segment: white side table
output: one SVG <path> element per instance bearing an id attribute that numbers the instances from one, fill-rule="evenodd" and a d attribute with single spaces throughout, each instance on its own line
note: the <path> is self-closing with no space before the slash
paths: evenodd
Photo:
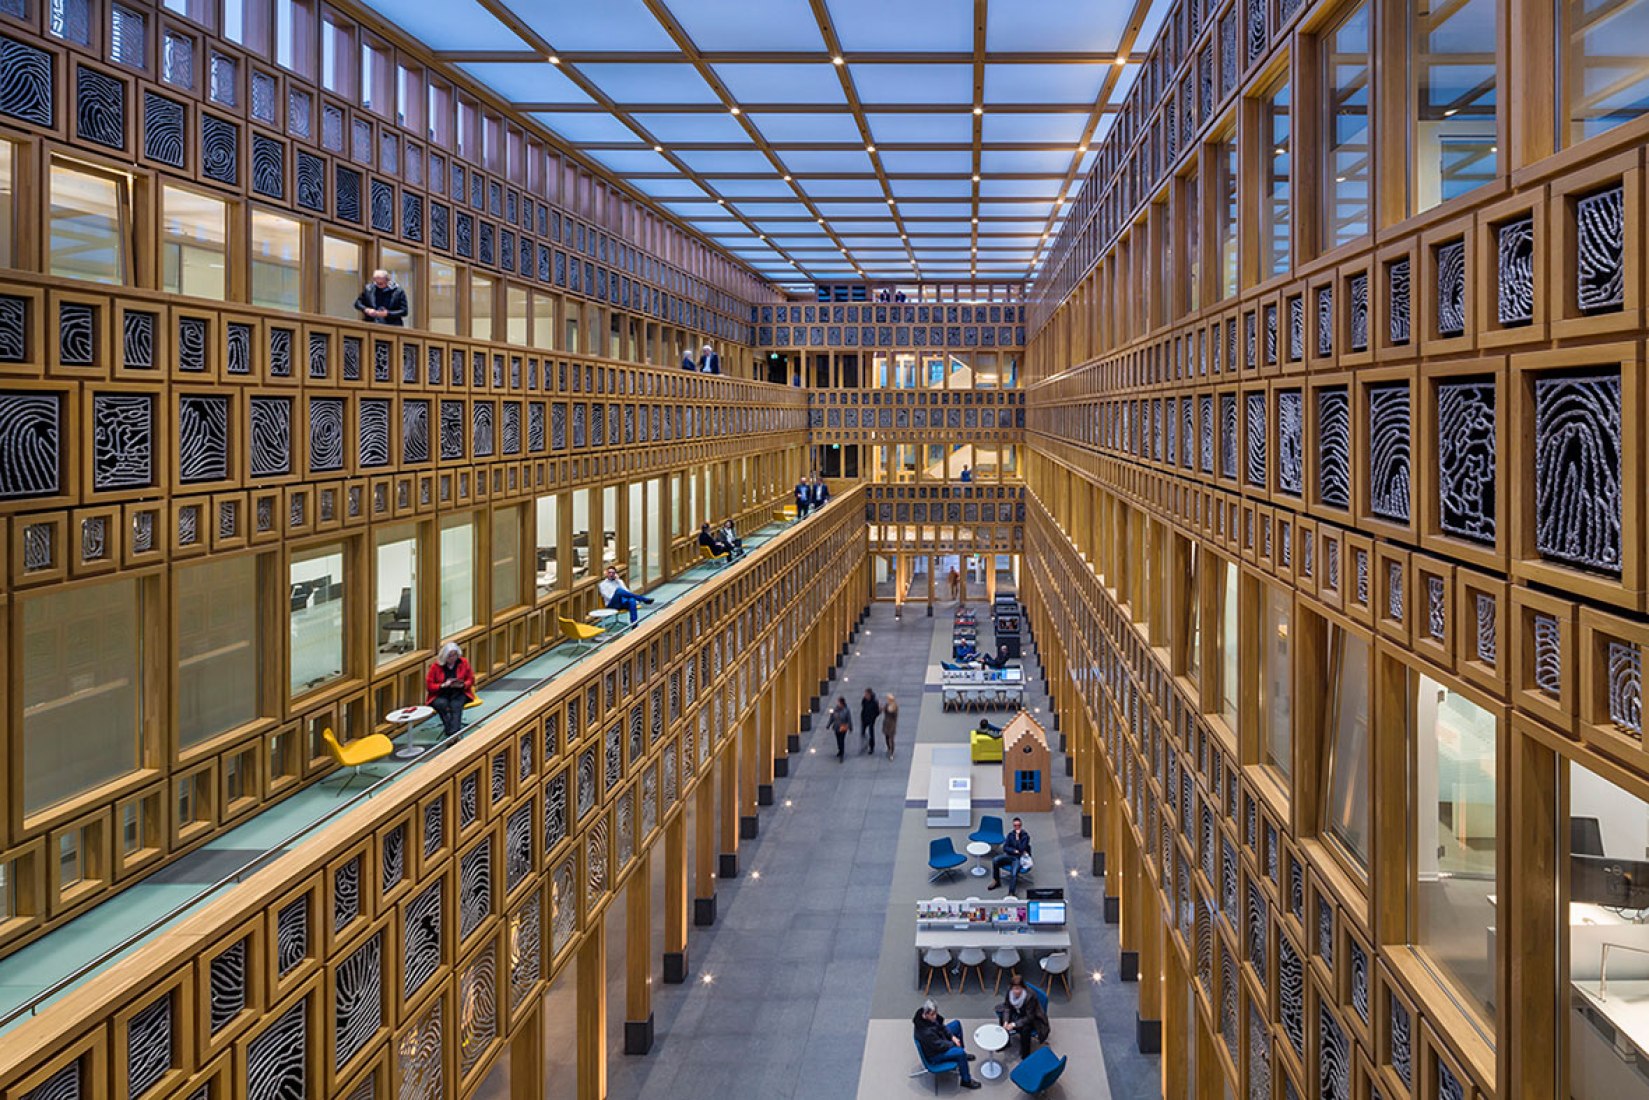
<path id="1" fill-rule="evenodd" d="M 435 712 L 432 707 L 425 705 L 413 705 L 394 710 L 384 716 L 385 722 L 401 725 L 404 733 L 410 734 L 412 728 L 434 716 Z M 428 751 L 426 747 L 408 744 L 397 749 L 393 754 L 395 758 L 405 760 L 416 759 Z"/>
<path id="2" fill-rule="evenodd" d="M 973 841 L 966 845 L 966 853 L 975 858 L 975 864 L 971 870 L 971 874 L 975 877 L 984 877 L 988 872 L 983 859 L 991 853 L 991 845 L 981 841 Z"/>
<path id="3" fill-rule="evenodd" d="M 592 610 L 588 616 L 593 624 L 600 626 L 607 631 L 611 631 L 619 620 L 618 617 L 623 613 L 619 609 L 603 607 Z"/>
<path id="4" fill-rule="evenodd" d="M 1009 1032 L 1003 1027 L 996 1024 L 985 1024 L 977 1028 L 974 1034 L 975 1044 L 991 1056 L 979 1067 L 979 1074 L 987 1080 L 995 1080 L 1002 1075 L 1004 1068 L 997 1056 L 1009 1043 Z"/>

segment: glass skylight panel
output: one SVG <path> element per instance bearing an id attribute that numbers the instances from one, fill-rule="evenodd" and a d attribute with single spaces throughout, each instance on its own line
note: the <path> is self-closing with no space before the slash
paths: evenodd
<path id="1" fill-rule="evenodd" d="M 1083 51 L 1112 51 L 1120 40 L 1132 11 L 1132 4 L 1123 2 L 1101 2 L 1075 3 L 1070 0 L 1016 0 L 1011 4 L 992 3 L 987 10 L 986 50 L 992 52 L 1070 51 L 1076 43 Z"/>
<path id="2" fill-rule="evenodd" d="M 903 53 L 971 51 L 973 26 L 970 7 L 953 0 L 937 8 L 929 4 L 891 4 L 884 0 L 827 0 L 827 8 L 844 49 L 850 51 L 898 51 Z"/>
<path id="3" fill-rule="evenodd" d="M 808 143 L 831 142 L 861 142 L 862 136 L 850 113 L 844 112 L 837 113 L 759 113 L 749 116 L 763 135 L 771 142 L 804 142 Z"/>
<path id="4" fill-rule="evenodd" d="M 557 67 L 546 62 L 465 62 L 456 66 L 511 102 L 586 104 L 592 102 L 592 98 Z"/>
<path id="5" fill-rule="evenodd" d="M 823 51 L 824 43 L 807 0 L 763 0 L 757 7 L 744 0 L 666 0 L 670 11 L 699 48 L 708 51 Z"/>
<path id="6" fill-rule="evenodd" d="M 407 4 L 402 0 L 366 0 L 367 6 L 384 15 L 389 21 L 428 46 L 444 50 L 526 50 L 528 45 L 504 24 L 474 0 L 443 0 L 439 3 Z"/>
<path id="7" fill-rule="evenodd" d="M 856 218 L 882 218 L 889 212 L 885 202 L 872 203 L 868 202 L 853 203 L 825 201 L 817 204 L 820 214 L 829 219 Z"/>
<path id="8" fill-rule="evenodd" d="M 914 151 L 892 150 L 879 153 L 884 168 L 889 174 L 922 173 L 971 174 L 972 161 L 971 150 L 959 149 L 952 151 Z"/>
<path id="9" fill-rule="evenodd" d="M 880 184 L 875 178 L 867 176 L 859 179 L 804 179 L 799 181 L 807 194 L 814 198 L 850 198 L 881 199 L 883 195 Z M 885 201 L 880 212 L 885 212 Z"/>
<path id="10" fill-rule="evenodd" d="M 973 116 L 967 110 L 952 114 L 909 114 L 867 113 L 867 118 L 873 137 L 877 142 L 943 145 L 971 145 Z"/>
<path id="11" fill-rule="evenodd" d="M 775 171 L 767 156 L 756 150 L 684 150 L 677 153 L 681 160 L 696 172 L 711 174 L 718 173 L 736 173 L 770 175 Z"/>
<path id="12" fill-rule="evenodd" d="M 626 181 L 633 187 L 644 194 L 657 198 L 681 198 L 685 197 L 702 198 L 707 194 L 695 183 L 683 175 L 672 179 L 638 179 Z"/>
<path id="13" fill-rule="evenodd" d="M 566 140 L 574 145 L 597 142 L 636 142 L 638 135 L 627 126 L 611 115 L 599 113 L 555 112 L 534 112 L 531 116 L 549 127 Z"/>
<path id="14" fill-rule="evenodd" d="M 901 198 L 908 196 L 919 197 L 943 197 L 947 198 L 964 197 L 971 195 L 973 185 L 970 179 L 916 179 L 905 177 L 894 177 L 890 182 L 894 197 Z"/>
<path id="15" fill-rule="evenodd" d="M 844 105 L 848 102 L 835 66 L 830 64 L 729 63 L 714 65 L 714 70 L 736 101 L 752 103 L 766 103 Z"/>
<path id="16" fill-rule="evenodd" d="M 1144 56 L 1154 43 L 1160 29 L 1173 5 L 1174 0 L 1152 0 L 1133 47 L 1133 53 Z"/>
<path id="17" fill-rule="evenodd" d="M 602 0 L 596 3 L 561 2 L 537 2 L 533 0 L 506 0 L 511 9 L 558 50 L 631 52 L 645 50 L 675 50 L 677 46 L 641 0 Z M 444 6 L 447 0 L 436 0 L 430 7 Z M 399 19 L 398 10 L 392 17 Z"/>
<path id="18" fill-rule="evenodd" d="M 896 62 L 855 62 L 850 69 L 856 92 L 863 104 L 953 104 L 971 106 L 973 89 L 972 66 L 965 64 L 937 63 L 912 64 L 902 59 Z"/>
<path id="19" fill-rule="evenodd" d="M 1076 155 L 1074 147 L 1065 149 L 1009 151 L 984 150 L 981 155 L 982 174 L 987 178 L 996 173 L 1037 174 L 1057 174 L 1062 178 L 1069 169 Z"/>
<path id="20" fill-rule="evenodd" d="M 1000 217 L 1032 217 L 1040 219 L 1046 218 L 1051 206 L 1050 201 L 1040 201 L 1034 202 L 1007 200 L 992 201 L 988 199 L 980 205 L 980 215 L 982 219 L 989 216 Z"/>
<path id="21" fill-rule="evenodd" d="M 1087 122 L 1089 111 L 1072 111 L 1068 113 L 994 113 L 987 111 L 982 120 L 982 139 L 986 144 L 1005 143 L 1047 143 L 1076 145 Z"/>
<path id="22" fill-rule="evenodd" d="M 580 72 L 617 103 L 654 104 L 715 104 L 720 99 L 690 63 L 588 63 L 580 66 Z"/>
<path id="23" fill-rule="evenodd" d="M 785 182 L 779 177 L 764 179 L 726 179 L 715 182 L 718 189 L 726 197 L 755 198 L 790 198 L 794 194 L 791 184 Z"/>
<path id="24" fill-rule="evenodd" d="M 720 109 L 699 113 L 639 113 L 633 116 L 639 124 L 646 128 L 659 142 L 669 145 L 680 143 L 750 143 L 750 137 L 738 120 Z"/>
<path id="25" fill-rule="evenodd" d="M 956 217 L 967 218 L 973 216 L 973 207 L 971 202 L 944 202 L 922 201 L 907 204 L 901 201 L 900 212 L 907 224 L 914 218 L 931 217 L 949 218 Z"/>
<path id="26" fill-rule="evenodd" d="M 1119 106 L 1125 102 L 1128 93 L 1136 81 L 1143 66 L 1138 63 L 1131 62 L 1122 66 L 1107 102 L 1111 105 Z"/>
<path id="27" fill-rule="evenodd" d="M 1097 100 L 1104 80 L 1111 66 L 1103 64 L 1020 64 L 994 63 L 985 65 L 984 100 L 987 107 L 996 103 L 1069 104 L 1091 107 Z"/>
<path id="28" fill-rule="evenodd" d="M 631 150 L 586 150 L 584 154 L 612 171 L 627 178 L 637 173 L 648 173 L 667 172 L 679 177 L 679 171 L 665 158 L 649 149 Z"/>
<path id="29" fill-rule="evenodd" d="M 807 173 L 852 174 L 873 175 L 874 170 L 868 155 L 859 150 L 801 150 L 785 149 L 778 152 L 780 157 L 792 172 L 798 175 Z"/>

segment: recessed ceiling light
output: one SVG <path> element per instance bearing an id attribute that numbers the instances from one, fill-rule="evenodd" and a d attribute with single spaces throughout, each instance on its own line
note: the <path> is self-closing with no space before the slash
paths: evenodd
<path id="1" fill-rule="evenodd" d="M 1089 150 L 1089 146 L 1086 144 L 1082 144 L 1078 146 L 1078 152 L 1085 153 Z"/>
<path id="2" fill-rule="evenodd" d="M 872 144 L 866 146 L 866 152 L 872 154 L 876 153 L 876 147 Z"/>
<path id="3" fill-rule="evenodd" d="M 832 60 L 833 64 L 840 66 L 845 64 L 845 59 L 841 56 L 833 56 Z"/>
<path id="4" fill-rule="evenodd" d="M 825 224 L 824 218 L 817 219 L 818 224 L 823 225 Z"/>
<path id="5" fill-rule="evenodd" d="M 741 115 L 741 110 L 738 106 L 734 106 L 730 109 L 732 115 L 737 116 Z"/>
<path id="6" fill-rule="evenodd" d="M 888 198 L 887 201 L 888 205 L 894 205 L 896 201 L 892 198 Z"/>
<path id="7" fill-rule="evenodd" d="M 977 106 L 973 108 L 973 113 L 975 116 L 979 116 L 983 114 L 983 110 L 981 106 Z"/>
<path id="8" fill-rule="evenodd" d="M 972 182 L 980 182 L 981 177 L 976 174 L 972 176 Z"/>
<path id="9" fill-rule="evenodd" d="M 725 199 L 719 198 L 717 200 L 718 205 L 725 205 Z"/>
<path id="10" fill-rule="evenodd" d="M 661 145 L 654 145 L 654 151 L 658 153 L 662 153 L 664 151 L 664 147 Z"/>
<path id="11" fill-rule="evenodd" d="M 976 225 L 979 224 L 979 219 L 975 216 L 972 220 L 972 224 Z"/>
<path id="12" fill-rule="evenodd" d="M 1119 55 L 1115 60 L 1115 64 L 1118 66 L 1123 66 L 1127 64 L 1128 60 L 1127 56 L 1125 55 Z"/>
<path id="13" fill-rule="evenodd" d="M 553 65 L 560 65 L 561 61 L 559 57 L 555 55 L 548 56 L 549 63 Z"/>
<path id="14" fill-rule="evenodd" d="M 791 176 L 787 174 L 782 177 L 783 181 L 788 182 L 792 180 Z"/>

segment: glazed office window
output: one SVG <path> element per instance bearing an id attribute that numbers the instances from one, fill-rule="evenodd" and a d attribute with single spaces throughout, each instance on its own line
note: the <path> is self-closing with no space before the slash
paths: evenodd
<path id="1" fill-rule="evenodd" d="M 555 495 L 546 495 L 536 498 L 535 507 L 535 592 L 538 597 L 547 596 L 557 589 L 560 576 L 558 550 L 559 540 L 560 498 Z"/>
<path id="2" fill-rule="evenodd" d="M 1649 39 L 1649 0 L 1620 0 L 1611 4 L 1595 0 L 1557 0 L 1561 100 L 1558 137 L 1559 146 L 1570 146 L 1649 113 L 1649 55 L 1641 46 Z"/>
<path id="3" fill-rule="evenodd" d="M 227 203 L 211 196 L 173 186 L 162 188 L 161 232 L 162 276 L 161 289 L 169 293 L 220 300 L 225 297 L 227 244 Z"/>
<path id="4" fill-rule="evenodd" d="M 1000 384 L 1001 388 L 1017 388 L 1019 381 L 1019 371 L 1020 365 L 1019 354 L 1015 352 L 1005 352 L 1001 354 Z"/>
<path id="5" fill-rule="evenodd" d="M 380 529 L 375 538 L 376 568 L 375 593 L 375 641 L 376 663 L 381 665 L 422 647 L 419 626 L 420 595 L 419 572 L 419 532 L 416 524 L 399 524 Z"/>
<path id="6" fill-rule="evenodd" d="M 458 331 L 458 313 L 457 268 L 452 264 L 432 257 L 429 262 L 428 314 L 430 331 L 455 335 Z"/>
<path id="7" fill-rule="evenodd" d="M 1327 714 L 1329 726 L 1323 739 L 1326 757 L 1322 831 L 1337 840 L 1342 850 L 1361 868 L 1367 868 L 1369 857 L 1370 810 L 1369 805 L 1369 765 L 1370 645 L 1364 638 L 1333 625 L 1328 627 L 1327 657 L 1331 700 Z"/>
<path id="8" fill-rule="evenodd" d="M 1239 614 L 1239 572 L 1235 563 L 1219 562 L 1222 580 L 1217 592 L 1220 629 L 1218 640 L 1220 655 L 1220 685 L 1218 713 L 1234 733 L 1239 729 L 1240 651 Z"/>
<path id="9" fill-rule="evenodd" d="M 1202 610 L 1200 575 L 1200 546 L 1194 541 L 1188 541 L 1188 574 L 1181 582 L 1186 593 L 1187 628 L 1186 675 L 1192 682 L 1200 687 L 1201 678 Z"/>
<path id="10" fill-rule="evenodd" d="M 139 581 L 124 579 L 63 588 L 21 598 L 21 677 L 20 722 L 23 772 L 21 782 L 24 814 L 34 814 L 132 772 L 144 764 L 142 748 L 142 711 L 144 648 Z"/>
<path id="11" fill-rule="evenodd" d="M 1292 235 L 1292 138 L 1290 86 L 1285 81 L 1268 95 L 1262 105 L 1262 132 L 1265 142 L 1262 159 L 1262 192 L 1260 206 L 1260 272 L 1263 279 L 1283 274 L 1290 270 Z"/>
<path id="12" fill-rule="evenodd" d="M 399 124 L 412 134 L 423 133 L 426 108 L 423 80 L 423 72 L 420 68 L 399 63 L 396 68 L 396 113 Z"/>
<path id="13" fill-rule="evenodd" d="M 517 506 L 495 507 L 492 514 L 491 533 L 491 551 L 492 611 L 495 615 L 521 604 L 521 508 Z"/>
<path id="14" fill-rule="evenodd" d="M 402 288 L 407 297 L 408 311 L 404 322 L 408 326 L 417 326 L 421 317 L 419 295 L 419 257 L 412 253 L 388 246 L 380 246 L 378 266 L 389 273 L 391 280 Z"/>
<path id="15" fill-rule="evenodd" d="M 1179 267 L 1183 274 L 1185 311 L 1195 311 L 1201 307 L 1201 284 L 1203 267 L 1201 229 L 1203 215 L 1201 181 L 1197 172 L 1191 172 L 1179 180 L 1179 195 L 1182 208 L 1179 224 L 1184 235 L 1183 262 Z"/>
<path id="16" fill-rule="evenodd" d="M 1335 27 L 1323 36 L 1324 109 L 1326 113 L 1323 153 L 1322 247 L 1325 251 L 1367 235 L 1370 231 L 1372 176 L 1370 113 L 1372 96 L 1372 69 L 1370 55 L 1370 7 L 1366 2 L 1351 10 Z"/>
<path id="17" fill-rule="evenodd" d="M 321 37 L 321 83 L 327 90 L 350 100 L 355 98 L 354 27 L 327 14 L 322 18 Z"/>
<path id="18" fill-rule="evenodd" d="M 393 82 L 392 48 L 370 39 L 362 31 L 360 46 L 360 82 L 361 102 L 364 107 L 386 117 L 393 112 L 395 100 Z"/>
<path id="19" fill-rule="evenodd" d="M 564 327 L 565 333 L 564 350 L 575 353 L 581 351 L 580 342 L 581 331 L 580 320 L 581 309 L 576 301 L 566 301 L 564 305 Z"/>
<path id="20" fill-rule="evenodd" d="M 917 388 L 918 379 L 917 374 L 917 357 L 911 353 L 895 353 L 893 357 L 894 377 L 894 388 L 901 389 L 913 389 Z"/>
<path id="21" fill-rule="evenodd" d="M 16 214 L 15 177 L 16 147 L 9 141 L 0 140 L 0 267 L 17 267 L 15 251 L 16 229 L 15 218 Z"/>
<path id="22" fill-rule="evenodd" d="M 276 12 L 276 58 L 278 63 L 304 76 L 313 76 L 314 63 L 313 59 L 314 11 L 312 0 L 274 0 Z"/>
<path id="23" fill-rule="evenodd" d="M 493 339 L 494 323 L 494 283 L 492 279 L 472 272 L 469 277 L 470 287 L 470 333 L 472 338 L 489 340 Z"/>
<path id="24" fill-rule="evenodd" d="M 1218 292 L 1221 300 L 1237 294 L 1239 274 L 1239 201 L 1238 182 L 1240 175 L 1238 148 L 1233 135 L 1228 132 L 1210 147 L 1211 163 L 1215 190 L 1213 194 L 1215 226 L 1213 257 L 1218 266 Z"/>
<path id="25" fill-rule="evenodd" d="M 529 345 L 529 334 L 531 323 L 529 308 L 529 293 L 525 288 L 507 283 L 505 289 L 506 313 L 506 341 L 512 344 L 523 346 Z"/>
<path id="26" fill-rule="evenodd" d="M 972 389 L 990 389 L 997 388 L 999 381 L 996 353 L 976 353 L 973 358 Z"/>
<path id="27" fill-rule="evenodd" d="M 1409 671 L 1409 699 L 1413 752 L 1411 823 L 1413 881 L 1410 889 L 1411 941 L 1433 972 L 1473 1009 L 1480 1028 L 1492 1037 L 1496 958 L 1483 935 L 1486 916 L 1495 913 L 1489 896 L 1497 895 L 1496 826 L 1498 730 L 1495 715 L 1423 674 Z"/>
<path id="28" fill-rule="evenodd" d="M 590 570 L 590 519 L 592 489 L 577 489 L 571 495 L 571 542 L 573 554 L 573 565 L 571 578 L 575 581 L 588 575 Z"/>
<path id="29" fill-rule="evenodd" d="M 347 581 L 344 548 L 341 543 L 333 543 L 293 553 L 289 574 L 290 615 L 289 624 L 289 684 L 291 696 L 297 697 L 342 677 L 346 670 L 346 603 Z"/>
<path id="30" fill-rule="evenodd" d="M 940 352 L 929 352 L 921 355 L 920 382 L 922 388 L 940 389 L 945 387 L 946 377 L 946 356 Z"/>
<path id="31" fill-rule="evenodd" d="M 297 219 L 263 209 L 254 209 L 251 214 L 250 261 L 252 305 L 260 307 L 294 311 L 302 309 L 303 257 L 304 223 Z"/>
<path id="32" fill-rule="evenodd" d="M 1292 775 L 1292 674 L 1291 661 L 1292 595 L 1290 590 L 1264 585 L 1262 589 L 1263 604 L 1258 648 L 1261 665 L 1259 680 L 1260 760 L 1280 773 L 1286 787 Z"/>
<path id="33" fill-rule="evenodd" d="M 636 585 L 641 585 L 644 579 L 642 574 L 644 556 L 645 506 L 643 486 L 639 483 L 631 483 L 622 487 L 627 514 L 628 541 L 627 576 Z"/>
<path id="34" fill-rule="evenodd" d="M 475 622 L 474 572 L 476 555 L 475 530 L 472 514 L 443 520 L 440 533 L 440 635 L 444 640 L 472 627 Z"/>
<path id="35" fill-rule="evenodd" d="M 551 295 L 535 292 L 531 297 L 532 329 L 531 345 L 542 350 L 551 350 L 555 347 L 556 325 L 556 298 Z"/>
<path id="36" fill-rule="evenodd" d="M 105 283 L 124 284 L 130 276 L 129 245 L 131 203 L 131 178 L 54 157 L 50 167 L 50 196 L 49 229 L 50 273 L 55 276 Z"/>
<path id="37" fill-rule="evenodd" d="M 872 358 L 872 376 L 874 380 L 874 385 L 878 388 L 890 388 L 892 384 L 889 356 L 885 353 L 877 353 Z"/>
<path id="38" fill-rule="evenodd" d="M 619 486 L 611 485 L 601 489 L 601 567 L 620 564 L 622 548 L 621 514 L 619 500 Z"/>
<path id="39" fill-rule="evenodd" d="M 1467 0 L 1463 3 L 1449 3 L 1444 0 L 1412 0 L 1409 16 L 1410 111 L 1412 167 L 1410 213 L 1419 213 L 1492 180 L 1498 171 L 1498 107 L 1496 60 L 1499 4 L 1494 0 Z"/>
<path id="40" fill-rule="evenodd" d="M 174 582 L 177 606 L 177 649 L 176 712 L 180 747 L 189 748 L 262 717 L 260 682 L 263 632 L 260 621 L 259 559 L 251 554 L 177 567 Z"/>
<path id="41" fill-rule="evenodd" d="M 661 578 L 663 574 L 663 557 L 664 535 L 663 526 L 666 503 L 664 496 L 665 480 L 655 477 L 646 483 L 646 502 L 645 513 L 646 549 L 643 578 L 649 584 Z"/>
<path id="42" fill-rule="evenodd" d="M 328 316 L 359 319 L 361 315 L 353 306 L 367 281 L 363 266 L 363 246 L 358 240 L 322 233 L 322 309 Z"/>

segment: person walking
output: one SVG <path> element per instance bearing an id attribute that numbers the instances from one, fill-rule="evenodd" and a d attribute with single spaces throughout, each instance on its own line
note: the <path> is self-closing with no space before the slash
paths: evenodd
<path id="1" fill-rule="evenodd" d="M 860 722 L 862 742 L 866 755 L 874 753 L 875 737 L 875 723 L 881 712 L 881 708 L 876 695 L 872 689 L 867 688 L 862 697 L 860 708 Z"/>
<path id="2" fill-rule="evenodd" d="M 851 727 L 851 718 L 845 697 L 839 696 L 827 715 L 826 724 L 834 735 L 837 747 L 837 758 L 840 762 L 845 759 L 845 742 Z"/>
<path id="3" fill-rule="evenodd" d="M 882 731 L 887 757 L 891 761 L 895 754 L 895 742 L 899 709 L 896 697 L 890 692 L 882 703 Z"/>
<path id="4" fill-rule="evenodd" d="M 474 689 L 475 679 L 472 669 L 456 643 L 448 642 L 441 647 L 426 676 L 427 702 L 441 717 L 444 736 L 450 737 L 458 733 L 463 725 L 463 711 L 466 705 L 475 699 Z"/>
<path id="5" fill-rule="evenodd" d="M 960 572 L 953 566 L 948 572 L 947 577 L 947 581 L 950 597 L 953 601 L 959 601 L 960 581 Z"/>
<path id="6" fill-rule="evenodd" d="M 829 502 L 830 496 L 829 489 L 822 478 L 815 476 L 810 489 L 810 511 L 817 511 L 821 509 Z"/>
<path id="7" fill-rule="evenodd" d="M 812 495 L 810 482 L 807 477 L 803 475 L 794 488 L 794 496 L 796 511 L 798 519 L 805 517 L 810 512 Z"/>

